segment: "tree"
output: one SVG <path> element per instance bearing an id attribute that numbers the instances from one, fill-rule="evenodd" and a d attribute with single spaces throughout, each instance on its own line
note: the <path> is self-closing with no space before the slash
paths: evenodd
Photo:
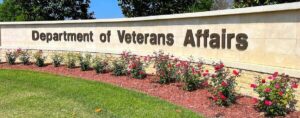
<path id="1" fill-rule="evenodd" d="M 20 21 L 25 20 L 24 15 L 22 12 L 21 8 L 17 5 L 16 6 L 16 1 L 14 0 L 4 0 L 2 4 L 0 4 L 0 21 Z"/>
<path id="2" fill-rule="evenodd" d="M 241 8 L 245 7 L 258 6 L 266 5 L 277 4 L 281 3 L 294 2 L 300 1 L 300 0 L 235 0 L 234 3 L 234 8 Z"/>
<path id="3" fill-rule="evenodd" d="M 214 3 L 212 7 L 212 10 L 219 10 L 226 9 L 230 8 L 230 5 L 228 1 L 226 0 L 214 0 Z"/>
<path id="4" fill-rule="evenodd" d="M 4 17 L 2 21 L 9 21 L 22 20 L 29 21 L 50 20 L 66 20 L 87 19 L 93 19 L 94 17 L 94 13 L 88 11 L 90 0 L 50 0 L 52 1 L 46 0 L 25 0 L 27 1 L 21 0 L 5 0 L 3 4 L 1 5 L 0 10 L 1 14 L 5 14 L 5 13 L 1 11 L 5 11 L 9 13 L 10 14 L 17 14 L 14 16 L 19 16 L 22 18 L 18 19 L 13 19 L 14 15 L 6 16 Z M 7 7 L 2 7 L 5 6 Z"/>
<path id="5" fill-rule="evenodd" d="M 142 16 L 159 15 L 170 14 L 183 13 L 190 12 L 205 11 L 210 10 L 211 7 L 213 3 L 213 0 L 118 0 L 119 4 L 119 5 L 122 9 L 123 14 L 127 17 L 137 17 Z"/>

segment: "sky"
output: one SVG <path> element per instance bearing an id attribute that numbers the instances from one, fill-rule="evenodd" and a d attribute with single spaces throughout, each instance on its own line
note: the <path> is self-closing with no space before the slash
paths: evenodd
<path id="1" fill-rule="evenodd" d="M 91 0 L 90 9 L 92 11 L 94 11 L 96 18 L 99 19 L 116 18 L 122 18 L 125 16 L 122 13 L 121 9 L 118 5 L 118 4 L 117 0 Z"/>

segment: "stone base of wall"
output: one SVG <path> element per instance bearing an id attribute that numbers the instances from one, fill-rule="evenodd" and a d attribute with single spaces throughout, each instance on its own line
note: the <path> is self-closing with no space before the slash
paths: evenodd
<path id="1" fill-rule="evenodd" d="M 250 86 L 250 84 L 254 83 L 255 79 L 255 77 L 259 76 L 266 79 L 269 74 L 258 72 L 250 71 L 246 70 L 242 70 L 241 75 L 240 77 L 236 79 L 238 84 L 236 88 L 237 92 L 240 94 L 247 96 L 257 97 L 258 95 L 255 93 L 254 92 Z M 45 56 L 47 56 L 47 58 L 46 63 L 50 63 L 52 62 L 51 57 L 54 53 L 61 53 L 65 54 L 69 52 L 63 51 L 43 51 Z M 95 55 L 102 56 L 106 56 L 112 59 L 117 57 L 120 55 L 109 54 L 91 53 L 94 57 Z M 0 56 L 1 62 L 6 62 L 5 53 L 8 50 L 1 50 L 0 48 Z M 154 74 L 155 72 L 155 68 L 154 70 L 153 65 L 150 65 L 146 70 L 146 72 L 150 74 Z M 298 101 L 300 101 L 300 89 L 298 88 L 295 93 L 297 102 Z M 213 70 L 212 66 L 206 64 L 205 69 L 212 70 Z M 298 102 L 296 106 L 296 110 L 300 110 L 300 102 Z M 30 50 L 30 51 L 32 54 L 38 50 Z M 31 61 L 34 61 L 33 57 L 32 59 L 31 57 Z M 298 79 L 300 78 L 296 78 L 294 79 Z M 19 60 L 16 61 L 19 62 Z M 79 53 L 78 51 L 77 53 Z M 226 66 L 226 63 L 225 64 Z"/>

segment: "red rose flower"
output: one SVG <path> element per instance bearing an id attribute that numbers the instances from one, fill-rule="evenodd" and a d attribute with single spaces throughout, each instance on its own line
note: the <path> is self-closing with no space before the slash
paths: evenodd
<path id="1" fill-rule="evenodd" d="M 250 87 L 253 88 L 257 88 L 257 85 L 255 84 L 251 84 Z"/>
<path id="2" fill-rule="evenodd" d="M 269 92 L 267 93 L 271 92 L 271 89 L 270 88 L 265 88 L 264 92 Z"/>
<path id="3" fill-rule="evenodd" d="M 236 76 L 238 76 L 239 75 L 239 71 L 235 70 L 233 70 L 233 74 Z"/>
<path id="4" fill-rule="evenodd" d="M 216 77 L 216 74 L 212 74 L 211 77 L 214 78 Z"/>
<path id="5" fill-rule="evenodd" d="M 168 67 L 169 68 L 173 67 L 172 66 L 169 62 Z"/>
<path id="6" fill-rule="evenodd" d="M 226 100 L 228 98 L 226 96 L 222 95 L 219 97 L 223 100 Z"/>
<path id="7" fill-rule="evenodd" d="M 280 87 L 280 86 L 277 82 L 275 85 L 276 90 L 277 89 L 281 88 Z"/>
<path id="8" fill-rule="evenodd" d="M 258 99 L 257 98 L 253 98 L 253 102 L 254 104 L 258 103 Z"/>
<path id="9" fill-rule="evenodd" d="M 275 78 L 278 76 L 278 72 L 274 72 L 272 76 Z"/>
<path id="10" fill-rule="evenodd" d="M 264 79 L 262 79 L 262 83 L 265 83 L 267 81 Z"/>
<path id="11" fill-rule="evenodd" d="M 218 99 L 215 95 L 213 98 L 214 101 L 217 101 Z"/>
<path id="12" fill-rule="evenodd" d="M 283 96 L 283 92 L 281 91 L 277 93 L 281 96 Z"/>
<path id="13" fill-rule="evenodd" d="M 195 69 L 196 68 L 192 67 L 192 72 L 193 74 L 196 73 Z"/>
<path id="14" fill-rule="evenodd" d="M 224 64 L 222 62 L 220 65 L 220 68 L 223 68 L 224 66 Z"/>
<path id="15" fill-rule="evenodd" d="M 146 73 L 143 71 L 139 71 L 140 76 L 141 75 L 144 75 Z"/>
<path id="16" fill-rule="evenodd" d="M 220 70 L 220 67 L 221 66 L 217 65 L 213 68 L 215 68 L 215 72 L 216 71 Z"/>
<path id="17" fill-rule="evenodd" d="M 221 84 L 224 88 L 225 87 L 229 85 L 227 83 L 223 81 Z"/>
<path id="18" fill-rule="evenodd" d="M 181 65 L 181 63 L 179 62 L 178 63 L 177 62 L 175 66 L 177 67 L 180 67 Z"/>
<path id="19" fill-rule="evenodd" d="M 268 76 L 268 79 L 273 80 L 275 78 L 272 76 Z"/>
<path id="20" fill-rule="evenodd" d="M 222 100 L 226 100 L 227 98 L 228 97 L 224 96 L 225 95 L 221 92 L 219 92 L 219 95 Z"/>
<path id="21" fill-rule="evenodd" d="M 272 105 L 272 102 L 268 100 L 265 100 L 264 103 L 265 105 L 270 106 Z"/>
<path id="22" fill-rule="evenodd" d="M 294 82 L 291 86 L 293 87 L 291 88 L 298 88 L 298 85 L 295 83 Z"/>
<path id="23" fill-rule="evenodd" d="M 137 66 L 135 65 L 137 64 L 133 63 L 128 67 L 131 69 L 135 68 Z"/>
<path id="24" fill-rule="evenodd" d="M 204 74 L 203 72 L 203 75 L 204 77 L 208 75 L 209 74 L 205 72 Z"/>
<path id="25" fill-rule="evenodd" d="M 218 92 L 219 96 L 223 95 L 223 93 L 222 92 Z"/>

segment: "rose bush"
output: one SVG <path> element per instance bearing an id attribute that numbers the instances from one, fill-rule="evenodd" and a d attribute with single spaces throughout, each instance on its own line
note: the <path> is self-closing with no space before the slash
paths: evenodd
<path id="1" fill-rule="evenodd" d="M 19 53 L 20 51 L 19 60 L 20 60 L 22 64 L 26 65 L 30 64 L 30 52 L 27 50 L 20 50 Z"/>
<path id="2" fill-rule="evenodd" d="M 132 56 L 127 56 L 129 62 L 128 63 L 128 70 L 127 70 L 131 77 L 133 78 L 140 79 L 144 79 L 146 76 L 147 75 L 145 71 L 145 67 L 146 67 L 150 64 L 147 62 L 149 62 L 151 58 L 149 57 L 151 56 L 143 57 L 138 57 L 134 55 Z M 142 60 L 143 58 L 143 62 Z"/>
<path id="3" fill-rule="evenodd" d="M 60 66 L 64 59 L 63 55 L 56 53 L 54 53 L 51 58 L 52 60 L 53 66 L 55 67 L 59 67 Z"/>
<path id="4" fill-rule="evenodd" d="M 294 93 L 296 88 L 298 88 L 296 81 L 291 79 L 288 75 L 283 74 L 279 75 L 276 71 L 273 75 L 269 75 L 267 79 L 259 77 L 256 78 L 256 83 L 250 85 L 253 89 L 259 95 L 259 99 L 255 98 L 255 101 L 257 101 L 256 106 L 259 110 L 264 112 L 268 116 L 278 116 L 285 115 L 289 112 L 293 110 L 294 110 L 295 101 L 295 97 Z"/>
<path id="5" fill-rule="evenodd" d="M 92 55 L 88 53 L 86 54 L 79 54 L 78 57 L 79 62 L 81 70 L 84 71 L 86 71 L 90 69 L 92 56 Z"/>
<path id="6" fill-rule="evenodd" d="M 178 67 L 178 71 L 177 73 L 182 77 L 180 77 L 183 82 L 185 83 L 184 88 L 184 90 L 191 91 L 195 90 L 201 87 L 207 86 L 208 79 L 205 74 L 208 72 L 203 72 L 203 62 L 201 61 L 194 63 L 193 64 L 193 60 L 189 60 L 191 61 L 179 61 L 176 65 L 177 69 Z"/>
<path id="7" fill-rule="evenodd" d="M 176 72 L 178 72 L 178 67 L 177 69 L 176 65 L 179 60 L 168 54 L 164 54 L 164 52 L 160 51 L 158 52 L 154 52 L 154 67 L 156 70 L 156 75 L 159 76 L 159 83 L 163 84 L 167 84 L 178 81 L 180 79 L 180 75 Z"/>
<path id="8" fill-rule="evenodd" d="M 20 53 L 21 49 L 16 49 L 18 50 L 8 51 L 6 53 L 6 61 L 11 65 L 15 64 L 15 62 L 18 57 Z"/>
<path id="9" fill-rule="evenodd" d="M 69 52 L 69 54 L 68 52 L 65 56 L 65 62 L 64 62 L 67 66 L 67 68 L 75 68 L 77 60 L 78 54 Z"/>
<path id="10" fill-rule="evenodd" d="M 93 59 L 93 68 L 95 69 L 96 73 L 105 73 L 109 71 L 109 68 L 108 59 L 104 58 L 99 58 L 101 57 L 97 56 Z"/>
<path id="11" fill-rule="evenodd" d="M 209 75 L 210 81 L 210 86 L 209 90 L 212 95 L 212 100 L 218 105 L 224 106 L 228 106 L 234 103 L 236 99 L 236 95 L 235 88 L 236 84 L 237 84 L 235 80 L 240 74 L 239 71 L 235 70 L 232 71 L 232 73 L 227 69 L 224 68 L 224 64 L 222 63 L 216 63 L 214 66 L 214 68 L 215 72 Z"/>
<path id="12" fill-rule="evenodd" d="M 120 58 L 114 59 L 112 65 L 113 66 L 112 70 L 112 74 L 116 76 L 122 76 L 128 74 L 127 71 L 128 64 L 129 60 L 130 52 L 128 52 L 124 51 L 121 55 Z"/>
<path id="13" fill-rule="evenodd" d="M 43 55 L 43 51 L 41 50 L 37 51 L 36 54 L 35 52 L 33 56 L 35 59 L 35 63 L 38 67 L 42 67 L 46 64 L 45 63 L 46 56 Z"/>

